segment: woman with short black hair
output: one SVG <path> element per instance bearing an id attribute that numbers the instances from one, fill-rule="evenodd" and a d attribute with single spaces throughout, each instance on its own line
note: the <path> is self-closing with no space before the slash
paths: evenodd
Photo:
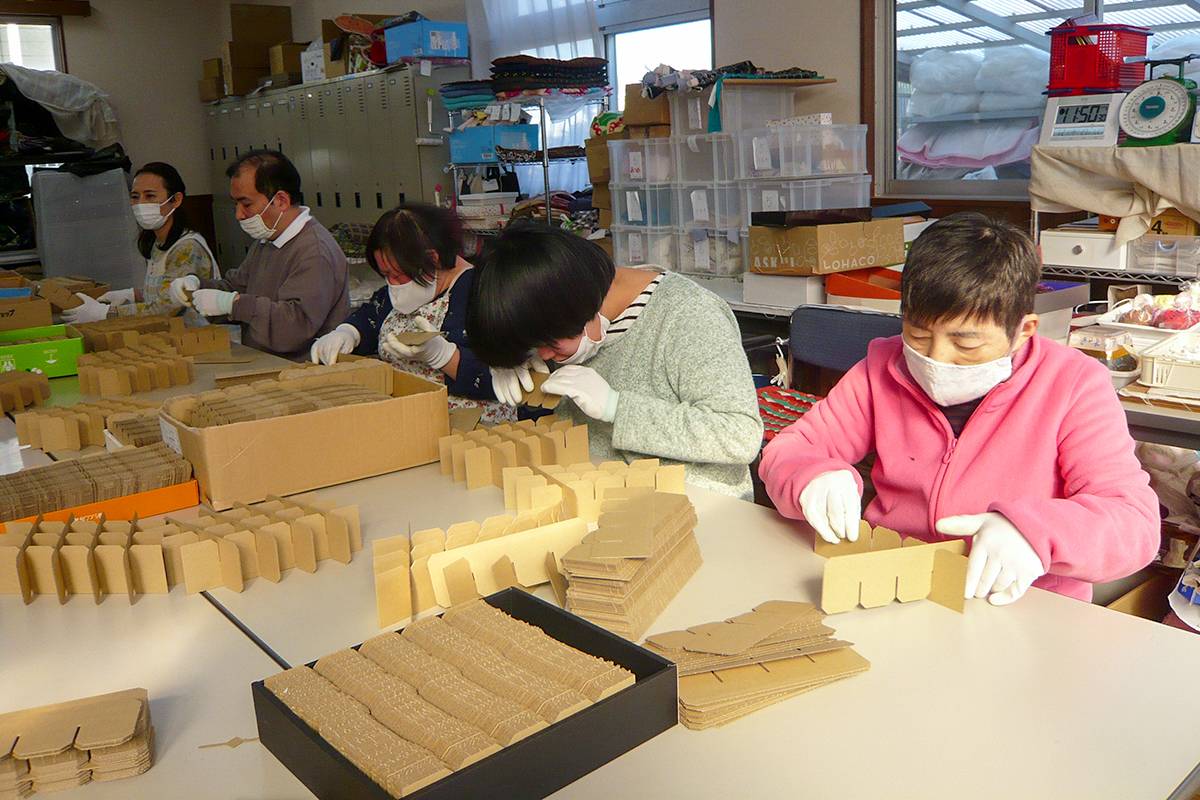
<path id="1" fill-rule="evenodd" d="M 407 204 L 386 212 L 373 227 L 365 247 L 369 266 L 388 282 L 341 324 L 314 342 L 309 353 L 313 363 L 332 364 L 343 354 L 376 355 L 401 370 L 447 384 L 451 408 L 482 407 L 484 422 L 516 421 L 515 409 L 496 402 L 489 371 L 468 348 L 464 325 L 475 272 L 470 263 L 460 256 L 462 245 L 461 225 L 456 215 L 447 209 L 423 204 Z M 405 344 L 398 336 L 404 333 L 436 333 L 420 344 Z"/>
<path id="2" fill-rule="evenodd" d="M 82 293 L 77 295 L 84 304 L 64 312 L 64 320 L 70 323 L 98 321 L 110 315 L 177 314 L 183 307 L 169 297 L 169 287 L 174 279 L 187 275 L 196 275 L 203 278 L 220 278 L 216 261 L 203 236 L 189 227 L 183 203 L 187 189 L 178 171 L 168 163 L 149 162 L 136 172 L 130 192 L 130 201 L 134 217 L 140 229 L 136 244 L 139 252 L 148 262 L 143 287 L 111 290 L 96 300 Z M 189 312 L 189 322 L 199 325 L 206 323 L 194 312 Z"/>
<path id="3" fill-rule="evenodd" d="M 763 432 L 755 391 L 735 320 L 727 304 L 692 281 L 650 265 L 617 268 L 599 246 L 563 230 L 531 225 L 507 228 L 483 254 L 467 316 L 467 336 L 478 357 L 490 366 L 498 399 L 516 406 L 532 387 L 531 370 L 549 372 L 548 360 L 558 365 L 541 389 L 564 397 L 556 413 L 589 425 L 592 457 L 602 461 L 654 457 L 684 463 L 691 484 L 747 499 L 753 495 L 748 465 L 758 453 Z"/>

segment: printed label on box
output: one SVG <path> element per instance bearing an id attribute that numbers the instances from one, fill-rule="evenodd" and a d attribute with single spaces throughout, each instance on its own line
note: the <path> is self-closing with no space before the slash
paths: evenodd
<path id="1" fill-rule="evenodd" d="M 160 431 L 164 444 L 180 456 L 182 456 L 182 448 L 178 433 L 174 426 L 169 423 L 164 419 L 160 418 Z"/>
<path id="2" fill-rule="evenodd" d="M 641 206 L 639 193 L 636 191 L 627 191 L 628 218 L 630 222 L 639 222 L 643 221 L 643 215 Z"/>
<path id="3" fill-rule="evenodd" d="M 634 234 L 629 237 L 630 260 L 635 264 L 644 262 L 645 258 L 645 252 L 641 234 Z"/>
<path id="4" fill-rule="evenodd" d="M 457 32 L 452 30 L 431 30 L 429 33 L 430 48 L 437 51 L 456 51 L 459 47 L 458 43 Z"/>
<path id="5" fill-rule="evenodd" d="M 773 190 L 764 190 L 762 193 L 762 208 L 764 212 L 771 212 L 779 210 L 779 195 Z"/>
<path id="6" fill-rule="evenodd" d="M 694 129 L 699 129 L 702 127 L 701 120 L 701 108 L 700 97 L 688 99 L 689 128 Z"/>
<path id="7" fill-rule="evenodd" d="M 14 371 L 16 368 L 15 356 L 7 354 L 0 355 L 0 372 Z"/>
<path id="8" fill-rule="evenodd" d="M 693 190 L 690 195 L 694 219 L 699 222 L 707 222 L 710 220 L 706 192 L 703 190 Z"/>
<path id="9" fill-rule="evenodd" d="M 641 152 L 634 151 L 629 153 L 629 178 L 635 180 L 640 180 L 644 178 L 643 156 Z"/>
<path id="10" fill-rule="evenodd" d="M 694 252 L 695 270 L 698 272 L 708 272 L 710 264 L 710 245 L 707 236 L 694 241 Z"/>
<path id="11" fill-rule="evenodd" d="M 772 169 L 772 162 L 770 148 L 770 140 L 766 137 L 757 137 L 752 140 L 753 156 L 753 165 L 755 170 L 768 170 Z"/>

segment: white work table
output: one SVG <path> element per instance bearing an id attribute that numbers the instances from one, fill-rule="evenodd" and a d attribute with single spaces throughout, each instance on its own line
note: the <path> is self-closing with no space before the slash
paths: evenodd
<path id="1" fill-rule="evenodd" d="M 0 713 L 137 687 L 147 688 L 155 734 L 155 764 L 144 776 L 106 783 L 95 783 L 53 795 L 64 800 L 127 800 L 131 798 L 301 798 L 310 796 L 302 784 L 255 741 L 238 746 L 199 749 L 201 745 L 224 742 L 236 736 L 248 739 L 258 737 L 249 684 L 279 671 L 276 664 L 200 595 L 186 595 L 180 587 L 167 595 L 141 597 L 131 606 L 125 597 L 109 596 L 98 606 L 87 597 L 73 597 L 62 607 L 53 596 L 39 596 L 27 607 L 16 596 L 0 596 L 0 672 L 5 688 L 0 693 Z"/>
<path id="2" fill-rule="evenodd" d="M 1001 609 L 974 600 L 962 616 L 927 601 L 831 616 L 827 622 L 873 664 L 869 672 L 757 712 L 724 728 L 697 733 L 678 726 L 563 790 L 561 797 L 733 796 L 839 798 L 862 797 L 953 797 L 1164 798 L 1171 794 L 1200 760 L 1193 738 L 1179 733 L 1178 722 L 1200 716 L 1200 697 L 1189 691 L 1200 656 L 1200 637 L 1035 589 L 1017 604 Z M 278 585 L 256 580 L 241 594 L 217 589 L 210 594 L 284 660 L 297 665 L 378 634 L 371 574 L 370 540 L 502 512 L 499 489 L 467 490 L 429 466 L 310 493 L 324 500 L 359 503 L 365 547 L 348 566 L 323 561 L 315 574 L 291 573 Z M 812 552 L 810 537 L 769 509 L 692 489 L 704 564 L 650 631 L 675 629 L 732 616 L 770 598 L 818 601 L 823 561 Z"/>

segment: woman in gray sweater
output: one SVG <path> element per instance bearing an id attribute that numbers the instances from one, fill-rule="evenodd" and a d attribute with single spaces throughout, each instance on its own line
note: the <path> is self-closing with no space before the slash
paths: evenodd
<path id="1" fill-rule="evenodd" d="M 466 327 L 472 349 L 491 369 L 494 389 L 500 401 L 519 405 L 523 391 L 532 390 L 531 371 L 548 371 L 547 361 L 556 367 L 542 390 L 565 397 L 556 413 L 589 425 L 592 458 L 599 461 L 654 457 L 685 464 L 688 480 L 695 485 L 746 499 L 753 497 L 748 465 L 760 450 L 762 431 L 755 390 L 735 319 L 725 302 L 685 277 L 664 273 L 657 267 L 617 268 L 600 247 L 565 231 L 533 225 L 507 228 L 478 262 Z"/>

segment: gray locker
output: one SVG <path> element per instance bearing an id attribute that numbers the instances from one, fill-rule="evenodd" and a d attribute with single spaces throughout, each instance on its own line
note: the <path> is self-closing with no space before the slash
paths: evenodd
<path id="1" fill-rule="evenodd" d="M 397 139 L 397 129 L 392 108 L 393 104 L 398 102 L 401 93 L 400 82 L 397 72 L 371 75 L 364 79 L 368 123 L 366 155 L 370 165 L 370 195 L 367 202 L 373 219 L 377 219 L 384 211 L 393 207 L 398 203 L 403 182 L 401 160 L 396 157 Z"/>
<path id="2" fill-rule="evenodd" d="M 223 177 L 225 167 L 233 158 L 233 125 L 232 121 L 234 101 L 222 101 L 218 106 L 217 134 L 218 138 L 213 148 L 218 154 L 218 163 L 221 164 L 220 172 Z"/>
<path id="3" fill-rule="evenodd" d="M 292 161 L 301 176 L 302 202 L 311 207 L 315 202 L 315 182 L 309 132 L 309 112 L 313 102 L 313 91 L 305 87 L 297 87 L 286 91 L 286 122 L 280 125 L 280 143 L 282 152 Z"/>
<path id="4" fill-rule="evenodd" d="M 334 118 L 336 97 L 334 89 L 329 83 L 316 85 L 309 103 L 309 133 L 313 180 L 313 199 L 308 203 L 313 213 L 327 227 L 335 222 L 333 195 L 335 190 L 331 152 L 332 144 L 337 138 Z"/>
<path id="5" fill-rule="evenodd" d="M 236 99 L 230 102 L 229 109 L 230 113 L 228 119 L 229 130 L 228 147 L 228 160 L 233 162 L 248 150 L 249 133 L 247 129 L 245 110 L 245 101 Z"/>
<path id="6" fill-rule="evenodd" d="M 205 163 L 208 177 L 214 194 L 223 189 L 222 181 L 218 179 L 219 172 L 223 171 L 223 165 L 220 159 L 220 128 L 219 124 L 220 110 L 216 104 L 204 107 L 204 117 L 205 139 L 207 145 Z M 189 176 L 184 176 L 186 181 Z"/>

